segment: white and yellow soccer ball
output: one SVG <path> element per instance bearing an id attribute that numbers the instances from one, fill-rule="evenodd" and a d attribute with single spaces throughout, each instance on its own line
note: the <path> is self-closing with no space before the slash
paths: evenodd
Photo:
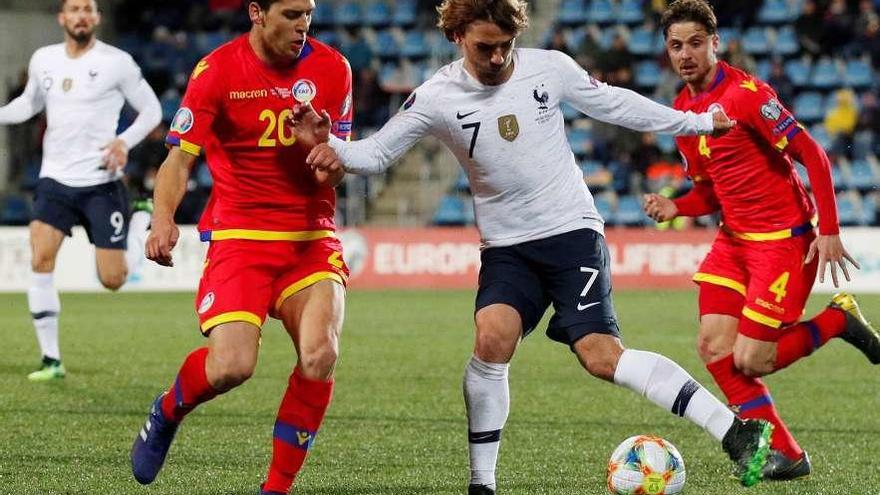
<path id="1" fill-rule="evenodd" d="M 681 493 L 684 488 L 686 476 L 684 461 L 675 446 L 662 438 L 644 435 L 638 435 L 625 439 L 612 453 L 607 469 L 607 485 L 610 493 L 616 495 L 667 495 Z"/>

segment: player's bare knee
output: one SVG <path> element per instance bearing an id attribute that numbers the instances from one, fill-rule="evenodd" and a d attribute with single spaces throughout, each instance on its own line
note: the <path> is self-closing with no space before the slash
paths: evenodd
<path id="1" fill-rule="evenodd" d="M 127 273 L 124 271 L 120 273 L 106 274 L 99 277 L 102 284 L 105 288 L 111 291 L 116 291 L 120 289 L 124 284 L 127 278 Z"/>
<path id="2" fill-rule="evenodd" d="M 697 353 L 704 363 L 709 363 L 717 360 L 725 355 L 730 353 L 730 349 L 722 350 L 718 344 L 717 340 L 708 335 L 702 333 L 698 336 L 697 343 Z"/>
<path id="3" fill-rule="evenodd" d="M 35 253 L 32 255 L 31 266 L 33 272 L 40 273 L 50 273 L 54 271 L 55 263 L 54 257 L 39 253 Z"/>
<path id="4" fill-rule="evenodd" d="M 314 349 L 309 350 L 301 349 L 298 364 L 302 372 L 307 378 L 314 379 L 326 379 L 331 375 L 336 363 L 338 359 L 338 353 L 337 346 L 328 344 Z"/>
<path id="5" fill-rule="evenodd" d="M 516 346 L 516 341 L 512 342 L 502 334 L 492 331 L 478 331 L 475 343 L 475 355 L 480 359 L 487 362 L 500 363 L 504 363 L 509 361 Z"/>
<path id="6" fill-rule="evenodd" d="M 208 362 L 206 368 L 210 384 L 220 392 L 224 392 L 236 387 L 249 379 L 253 374 L 255 367 L 255 361 L 243 355 L 233 354 L 226 354 L 216 351 L 209 354 Z"/>

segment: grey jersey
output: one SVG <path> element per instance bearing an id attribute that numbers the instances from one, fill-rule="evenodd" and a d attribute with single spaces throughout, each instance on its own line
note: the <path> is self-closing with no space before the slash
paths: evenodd
<path id="1" fill-rule="evenodd" d="M 590 228 L 603 233 L 603 223 L 567 139 L 560 103 L 566 102 L 590 117 L 636 130 L 680 134 L 710 133 L 713 127 L 711 114 L 683 113 L 658 104 L 631 91 L 607 85 L 594 79 L 568 56 L 560 52 L 536 49 L 515 49 L 514 69 L 509 81 L 497 86 L 485 86 L 468 74 L 461 59 L 445 66 L 413 93 L 398 114 L 376 133 L 365 140 L 349 142 L 331 138 L 331 144 L 348 172 L 368 174 L 381 172 L 397 160 L 424 135 L 434 135 L 451 150 L 467 173 L 474 198 L 477 225 L 485 247 L 506 246 L 548 237 L 581 228 Z"/>

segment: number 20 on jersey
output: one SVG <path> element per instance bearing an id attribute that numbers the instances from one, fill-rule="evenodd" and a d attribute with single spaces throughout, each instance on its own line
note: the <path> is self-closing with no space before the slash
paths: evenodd
<path id="1" fill-rule="evenodd" d="M 258 142 L 258 147 L 275 147 L 279 145 L 288 147 L 294 144 L 296 140 L 292 130 L 288 129 L 285 123 L 292 115 L 292 109 L 285 109 L 276 115 L 274 111 L 270 109 L 264 109 L 259 116 L 259 120 L 265 123 L 266 127 L 261 137 Z"/>

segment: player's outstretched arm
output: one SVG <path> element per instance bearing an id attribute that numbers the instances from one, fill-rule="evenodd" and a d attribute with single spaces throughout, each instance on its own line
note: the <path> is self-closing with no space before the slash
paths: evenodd
<path id="1" fill-rule="evenodd" d="M 847 282 L 851 280 L 847 262 L 859 270 L 861 266 L 845 249 L 839 235 L 839 226 L 830 161 L 824 150 L 804 129 L 794 135 L 784 152 L 805 166 L 812 188 L 819 217 L 818 235 L 810 247 L 804 263 L 810 262 L 818 255 L 818 274 L 820 283 L 824 283 L 826 268 L 830 269 L 832 281 L 835 287 L 839 287 L 838 266 Z"/>
<path id="2" fill-rule="evenodd" d="M 172 251 L 179 239 L 179 230 L 174 221 L 174 214 L 186 191 L 186 185 L 192 168 L 196 161 L 197 157 L 175 146 L 171 148 L 166 159 L 161 166 L 157 174 L 154 195 L 154 211 L 152 217 L 151 230 L 146 242 L 145 254 L 147 258 L 163 266 L 173 266 Z"/>
<path id="3" fill-rule="evenodd" d="M 5 124 L 18 124 L 26 121 L 41 111 L 45 106 L 45 102 L 33 78 L 29 78 L 24 91 L 21 95 L 4 106 L 0 106 L 0 125 Z"/>

